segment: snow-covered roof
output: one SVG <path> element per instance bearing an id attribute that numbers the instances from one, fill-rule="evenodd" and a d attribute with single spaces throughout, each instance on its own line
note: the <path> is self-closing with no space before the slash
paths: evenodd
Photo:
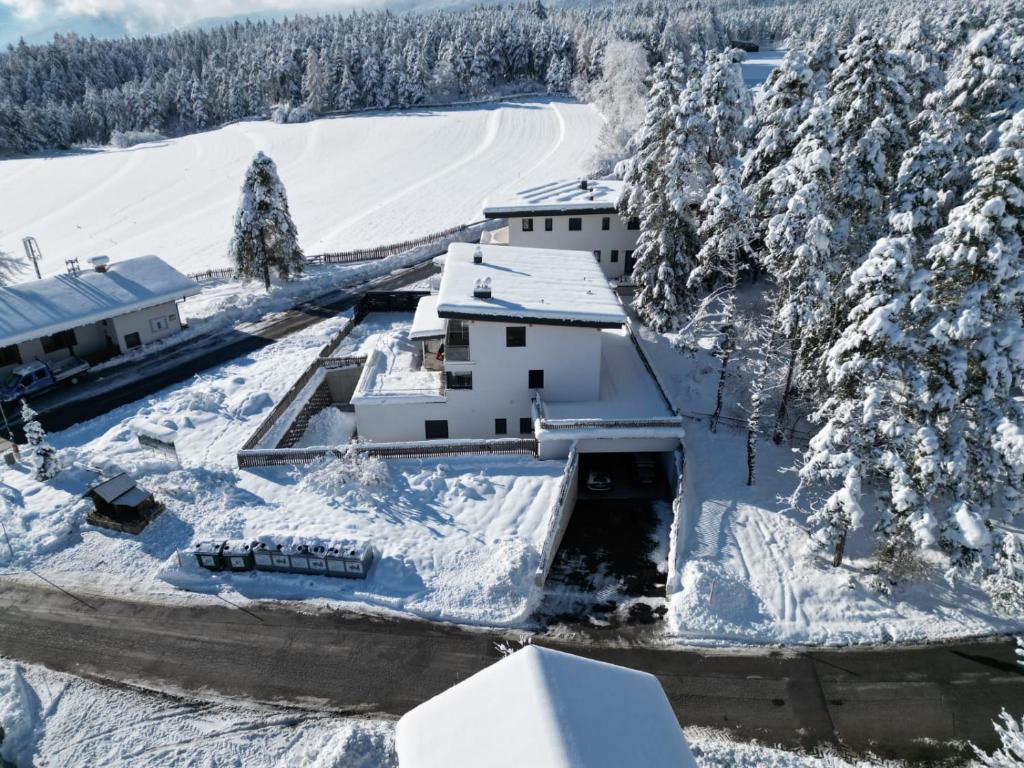
<path id="1" fill-rule="evenodd" d="M 442 372 L 423 369 L 419 356 L 419 345 L 410 340 L 408 332 L 404 330 L 380 336 L 377 345 L 367 358 L 350 400 L 353 405 L 369 404 L 385 402 L 391 404 L 398 402 L 445 402 Z"/>
<path id="2" fill-rule="evenodd" d="M 421 298 L 417 304 L 412 325 L 408 337 L 415 340 L 440 337 L 444 336 L 445 329 L 444 322 L 437 314 L 438 295 L 429 295 Z"/>
<path id="3" fill-rule="evenodd" d="M 558 215 L 589 213 L 614 213 L 626 184 L 619 180 L 595 180 L 577 179 L 556 181 L 488 199 L 483 211 L 487 218 L 502 218 L 533 213 L 537 214 Z"/>
<path id="4" fill-rule="evenodd" d="M 577 325 L 597 327 L 619 327 L 625 323 L 625 313 L 591 252 L 494 245 L 476 245 L 465 243 L 453 243 L 448 250 L 438 298 L 437 313 L 441 318 L 488 319 L 495 321 Z M 478 298 L 474 294 L 479 282 L 489 280 L 491 298 Z M 483 263 L 474 264 L 474 254 L 479 249 Z"/>
<path id="5" fill-rule="evenodd" d="M 0 347 L 16 344 L 107 319 L 198 293 L 200 288 L 191 280 L 158 257 L 150 255 L 112 263 L 104 273 L 85 268 L 77 277 L 67 274 L 0 288 Z"/>
<path id="6" fill-rule="evenodd" d="M 660 683 L 653 675 L 536 646 L 527 646 L 408 712 L 397 724 L 396 749 L 401 768 L 466 768 L 486 765 L 490 768 L 543 768 L 644 766 L 648 768 L 696 768 L 696 764 Z"/>

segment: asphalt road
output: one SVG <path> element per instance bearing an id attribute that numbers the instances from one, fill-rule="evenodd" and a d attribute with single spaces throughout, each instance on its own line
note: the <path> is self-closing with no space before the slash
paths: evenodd
<path id="1" fill-rule="evenodd" d="M 209 694 L 349 713 L 401 714 L 500 658 L 494 643 L 507 638 L 501 634 L 412 621 L 366 617 L 343 612 L 298 613 L 276 604 L 173 606 L 129 602 L 83 594 L 73 597 L 54 589 L 0 578 L 0 654 L 79 675 L 195 695 Z M 811 749 L 826 745 L 849 755 L 868 753 L 922 762 L 967 755 L 965 741 L 992 748 L 995 740 L 991 723 L 1003 706 L 1019 717 L 1024 711 L 1024 675 L 1015 661 L 1013 644 L 1005 641 L 915 648 L 759 653 L 711 653 L 630 646 L 620 640 L 601 646 L 540 639 L 538 643 L 657 674 L 682 724 L 730 729 L 740 738 Z"/>
<path id="2" fill-rule="evenodd" d="M 148 396 L 210 368 L 251 353 L 278 340 L 352 307 L 360 295 L 369 291 L 392 290 L 421 280 L 438 271 L 431 258 L 423 263 L 365 283 L 331 291 L 307 301 L 283 313 L 274 313 L 271 319 L 216 331 L 171 347 L 156 354 L 90 375 L 76 385 L 63 386 L 32 399 L 31 405 L 40 415 L 40 420 L 46 430 L 57 431 Z M 22 439 L 16 415 L 8 413 L 17 438 Z"/>

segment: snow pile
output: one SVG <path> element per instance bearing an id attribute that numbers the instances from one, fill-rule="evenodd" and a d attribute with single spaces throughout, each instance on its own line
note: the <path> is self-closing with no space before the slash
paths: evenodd
<path id="1" fill-rule="evenodd" d="M 753 743 L 735 741 L 728 733 L 702 728 L 683 729 L 699 768 L 885 768 L 889 766 L 896 768 L 902 764 L 883 761 L 872 758 L 850 762 L 836 756 L 811 756 Z"/>
<path id="2" fill-rule="evenodd" d="M 39 736 L 41 709 L 40 701 L 34 690 L 25 678 L 23 668 L 19 665 L 0 660 L 0 761 L 6 761 L 17 767 L 32 765 L 33 756 Z"/>
<path id="3" fill-rule="evenodd" d="M 351 439 L 356 427 L 355 412 L 345 412 L 333 406 L 329 406 L 311 418 L 306 430 L 303 435 L 296 443 L 294 447 L 299 448 L 343 445 Z"/>
<path id="4" fill-rule="evenodd" d="M 77 467 L 66 470 L 57 478 L 45 483 L 36 482 L 30 467 L 22 464 L 5 471 L 4 483 L 0 488 L 0 526 L 4 535 L 0 540 L 0 565 L 22 567 L 30 565 L 36 558 L 48 555 L 80 541 L 79 530 L 91 505 L 78 497 L 97 478 L 96 474 Z"/>

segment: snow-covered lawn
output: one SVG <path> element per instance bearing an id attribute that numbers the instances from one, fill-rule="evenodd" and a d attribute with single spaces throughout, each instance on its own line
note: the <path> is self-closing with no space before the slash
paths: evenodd
<path id="1" fill-rule="evenodd" d="M 171 765 L 273 767 L 286 765 L 313 768 L 391 768 L 398 765 L 394 749 L 395 720 L 363 718 L 343 718 L 321 713 L 171 697 L 137 688 L 112 687 L 64 674 L 0 659 L 0 724 L 6 736 L 0 749 L 0 757 L 20 768 L 55 766 L 66 768 L 156 768 Z M 875 762 L 851 763 L 835 758 L 810 757 L 758 745 L 730 741 L 727 735 L 705 729 L 684 729 L 699 768 L 855 768 L 881 765 Z"/>
<path id="2" fill-rule="evenodd" d="M 0 517 L 10 537 L 15 556 L 0 548 L 0 565 L 41 569 L 61 584 L 153 597 L 168 596 L 176 587 L 236 594 L 241 598 L 322 599 L 458 622 L 502 625 L 523 623 L 541 596 L 533 581 L 564 464 L 516 457 L 464 457 L 447 460 L 410 460 L 371 463 L 347 481 L 334 465 L 239 471 L 234 453 L 344 319 L 339 317 L 199 376 L 195 380 L 50 437 L 69 466 L 54 482 L 40 486 L 23 466 L 0 471 Z M 284 574 L 250 573 L 213 575 L 178 562 L 175 551 L 207 538 L 250 538 L 261 534 L 370 542 L 380 554 L 366 581 Z M 125 469 L 168 507 L 139 537 L 119 535 L 83 525 L 85 506 L 77 497 L 96 476 L 89 466 Z M 348 339 L 338 354 L 355 354 L 373 346 L 378 336 L 410 321 L 410 315 L 371 315 Z M 174 429 L 180 465 L 139 445 L 131 426 L 138 421 Z"/>
<path id="3" fill-rule="evenodd" d="M 949 565 L 939 552 L 919 562 L 919 572 L 895 586 L 889 596 L 873 588 L 871 519 L 848 540 L 844 566 L 832 569 L 830 558 L 812 546 L 804 527 L 805 517 L 801 511 L 790 509 L 783 499 L 793 493 L 797 477 L 789 469 L 799 457 L 799 445 L 759 442 L 756 484 L 747 487 L 745 431 L 724 421 L 714 435 L 705 420 L 694 420 L 686 426 L 686 484 L 677 541 L 676 566 L 666 630 L 678 641 L 693 644 L 850 644 L 924 641 L 1022 630 L 1024 618 L 1000 616 L 982 590 L 960 579 L 950 585 L 943 576 Z M 673 349 L 667 337 L 643 330 L 644 346 L 669 397 L 684 413 L 707 414 L 713 411 L 718 362 L 705 353 L 688 356 Z M 743 419 L 744 413 L 737 403 L 745 401 L 744 383 L 733 377 L 727 390 L 725 415 Z"/>
<path id="4" fill-rule="evenodd" d="M 593 107 L 548 97 L 471 106 L 353 114 L 294 125 L 244 121 L 213 131 L 122 149 L 111 149 L 0 161 L 0 250 L 22 253 L 21 237 L 37 236 L 47 272 L 62 272 L 64 258 L 108 254 L 115 260 L 154 253 L 186 273 L 224 266 L 242 176 L 255 151 L 262 150 L 275 160 L 289 195 L 290 209 L 306 253 L 344 250 L 397 242 L 479 219 L 486 197 L 554 179 L 576 176 L 585 171 L 602 122 Z"/>

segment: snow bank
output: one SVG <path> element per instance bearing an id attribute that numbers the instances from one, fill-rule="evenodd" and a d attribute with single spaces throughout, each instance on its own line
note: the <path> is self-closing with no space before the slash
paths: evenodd
<path id="1" fill-rule="evenodd" d="M 33 688 L 26 680 L 21 666 L 0 660 L 0 741 L 0 759 L 5 760 L 17 767 L 32 765 L 40 730 L 41 706 Z"/>

